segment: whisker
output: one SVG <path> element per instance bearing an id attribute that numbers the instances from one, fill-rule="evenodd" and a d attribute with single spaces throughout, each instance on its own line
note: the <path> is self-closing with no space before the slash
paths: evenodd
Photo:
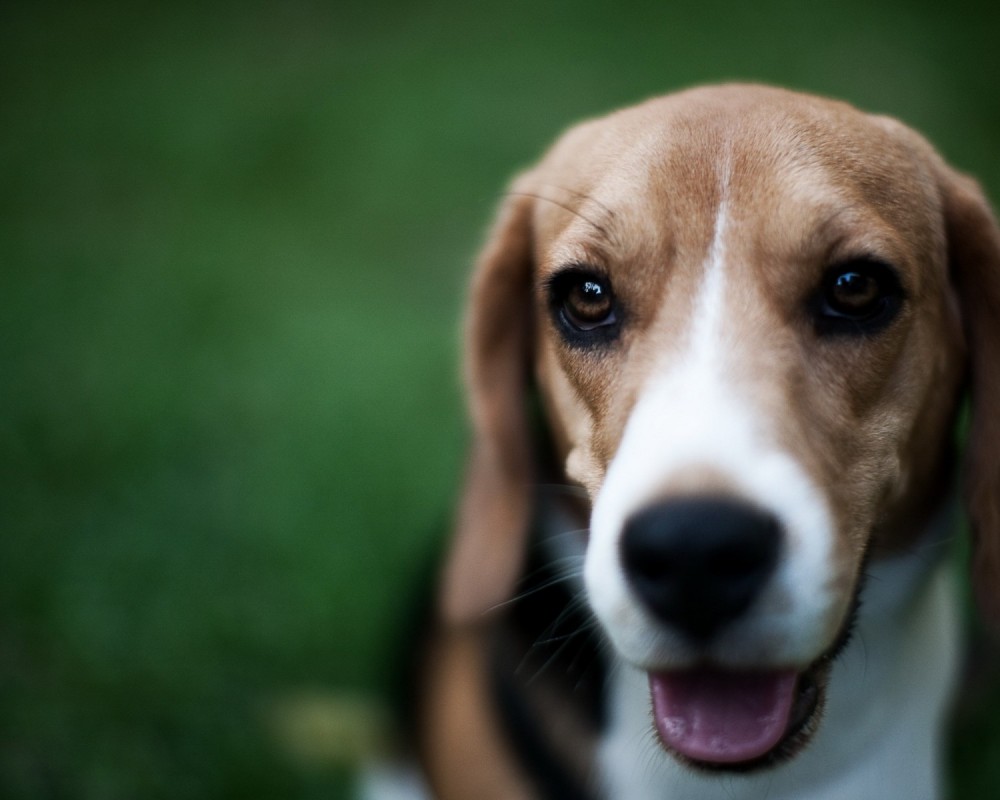
<path id="1" fill-rule="evenodd" d="M 536 489 L 547 493 L 550 492 L 554 494 L 562 494 L 580 498 L 585 500 L 589 500 L 589 495 L 586 489 L 578 485 L 561 483 L 538 483 L 534 485 Z"/>
<path id="2" fill-rule="evenodd" d="M 949 548 L 960 538 L 958 532 L 955 531 L 947 535 L 937 538 L 930 541 L 926 541 L 913 548 L 911 552 L 917 553 L 940 550 Z"/>
<path id="3" fill-rule="evenodd" d="M 555 631 L 567 616 L 578 611 L 583 605 L 579 598 L 575 598 L 549 626 L 533 644 L 533 648 L 564 641 L 592 628 L 595 620 L 588 620 L 569 633 L 557 635 Z"/>
<path id="4" fill-rule="evenodd" d="M 583 560 L 581 555 L 573 554 L 549 560 L 546 564 L 537 568 L 524 576 L 521 583 L 529 583 L 535 578 L 543 574 L 554 570 L 556 574 L 547 580 L 513 595 L 509 598 L 490 607 L 485 614 L 508 607 L 524 599 L 529 598 L 540 592 L 560 584 L 578 580 L 582 577 L 582 564 Z M 553 538 L 587 531 L 583 528 L 582 531 L 568 531 L 552 535 Z"/>
<path id="5" fill-rule="evenodd" d="M 535 671 L 533 675 L 526 680 L 526 684 L 529 685 L 536 683 L 545 673 L 561 656 L 569 644 L 569 639 L 558 646 L 555 650 Z"/>
<path id="6" fill-rule="evenodd" d="M 522 191 L 509 191 L 505 195 L 517 197 L 526 197 L 549 202 L 569 212 L 582 219 L 592 226 L 606 238 L 610 238 L 607 229 L 603 226 L 571 206 L 550 197 L 535 193 Z"/>
<path id="7" fill-rule="evenodd" d="M 524 591 L 520 592 L 505 600 L 490 607 L 485 613 L 490 613 L 497 610 L 505 608 L 522 600 L 530 597 L 553 586 L 563 583 L 578 577 L 578 575 L 569 573 L 558 575 L 545 582 Z"/>
<path id="8" fill-rule="evenodd" d="M 558 641 L 558 645 L 555 649 L 548 657 L 534 672 L 527 680 L 527 683 L 532 683 L 539 679 L 548 669 L 551 665 L 559 659 L 573 640 L 578 636 L 588 631 L 589 627 L 585 626 L 581 626 L 568 635 L 558 640 L 550 640 L 552 644 Z M 527 666 L 523 661 L 520 670 Z M 534 649 L 542 645 L 536 644 L 533 648 Z"/>
<path id="9" fill-rule="evenodd" d="M 555 533 L 550 534 L 546 537 L 546 541 L 552 542 L 564 539 L 573 539 L 589 535 L 590 528 L 587 526 L 580 528 L 568 529 Z"/>
<path id="10" fill-rule="evenodd" d="M 616 215 L 613 209 L 586 193 L 571 189 L 565 187 L 557 184 L 547 183 L 540 183 L 539 185 L 558 190 L 590 202 L 598 207 L 607 214 L 610 218 L 614 218 Z"/>

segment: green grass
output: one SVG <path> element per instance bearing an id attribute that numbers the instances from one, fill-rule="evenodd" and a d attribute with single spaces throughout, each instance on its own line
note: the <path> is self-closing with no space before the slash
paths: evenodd
<path id="1" fill-rule="evenodd" d="M 69 4 L 9 0 L 0 10 L 0 796 L 15 798 L 326 798 L 342 796 L 349 743 L 333 729 L 356 718 L 345 695 L 383 691 L 392 673 L 391 634 L 447 517 L 464 436 L 455 364 L 457 319 L 467 266 L 504 182 L 568 123 L 674 87 L 729 78 L 765 80 L 841 96 L 910 121 L 999 196 L 996 12 L 970 2 L 815 5 L 787 2 L 575 3 L 353 3 Z M 994 696 L 966 725 L 958 749 L 964 798 L 982 797 L 977 786 L 1000 786 L 997 726 L 984 721 L 1000 703 Z M 320 708 L 312 749 L 283 734 L 274 710 L 300 707 Z"/>

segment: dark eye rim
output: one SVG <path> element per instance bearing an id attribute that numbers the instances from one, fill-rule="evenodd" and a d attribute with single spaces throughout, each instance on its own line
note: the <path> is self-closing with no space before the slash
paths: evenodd
<path id="1" fill-rule="evenodd" d="M 617 339 L 620 333 L 623 317 L 622 309 L 609 278 L 603 270 L 587 265 L 575 264 L 558 270 L 545 281 L 545 290 L 550 315 L 564 340 L 573 347 L 584 349 L 609 345 Z M 606 322 L 600 322 L 591 326 L 581 327 L 574 323 L 567 311 L 565 306 L 572 288 L 588 281 L 601 284 L 610 297 L 611 309 Z"/>
<path id="2" fill-rule="evenodd" d="M 897 317 L 902 309 L 906 296 L 898 271 L 886 261 L 868 255 L 836 262 L 825 271 L 819 286 L 810 301 L 811 311 L 817 333 L 822 336 L 870 336 L 885 330 Z M 873 302 L 855 314 L 839 308 L 830 300 L 832 291 L 838 278 L 852 272 L 874 279 L 878 288 L 878 292 Z"/>

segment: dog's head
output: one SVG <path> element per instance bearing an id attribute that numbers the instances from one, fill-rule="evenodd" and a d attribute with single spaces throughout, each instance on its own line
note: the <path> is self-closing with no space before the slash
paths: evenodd
<path id="1" fill-rule="evenodd" d="M 864 114 L 843 104 L 758 86 L 699 89 L 653 101 L 571 129 L 536 167 L 515 181 L 476 271 L 468 319 L 466 364 L 474 431 L 472 455 L 444 590 L 444 611 L 453 621 L 474 618 L 511 595 L 521 561 L 534 477 L 525 395 L 536 387 L 554 449 L 567 479 L 584 487 L 593 505 L 584 573 L 590 604 L 621 659 L 649 672 L 659 733 L 667 748 L 702 765 L 748 765 L 792 752 L 812 726 L 830 657 L 847 636 L 866 562 L 912 547 L 949 491 L 954 421 L 965 387 L 971 394 L 972 422 L 965 471 L 967 507 L 975 536 L 974 569 L 979 600 L 990 615 L 1000 617 L 1000 246 L 997 225 L 974 183 L 950 170 L 923 139 L 896 121 Z M 748 710 L 733 715 L 731 701 L 737 694 Z"/>

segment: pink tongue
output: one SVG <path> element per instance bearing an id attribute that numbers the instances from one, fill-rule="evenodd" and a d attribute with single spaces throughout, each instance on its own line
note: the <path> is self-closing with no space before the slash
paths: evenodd
<path id="1" fill-rule="evenodd" d="M 680 672 L 649 673 L 655 725 L 664 743 L 677 752 L 694 760 L 716 763 L 734 763 L 752 760 L 766 754 L 777 745 L 787 730 L 796 689 L 797 675 L 795 671 L 753 672 L 728 672 L 705 669 Z"/>

